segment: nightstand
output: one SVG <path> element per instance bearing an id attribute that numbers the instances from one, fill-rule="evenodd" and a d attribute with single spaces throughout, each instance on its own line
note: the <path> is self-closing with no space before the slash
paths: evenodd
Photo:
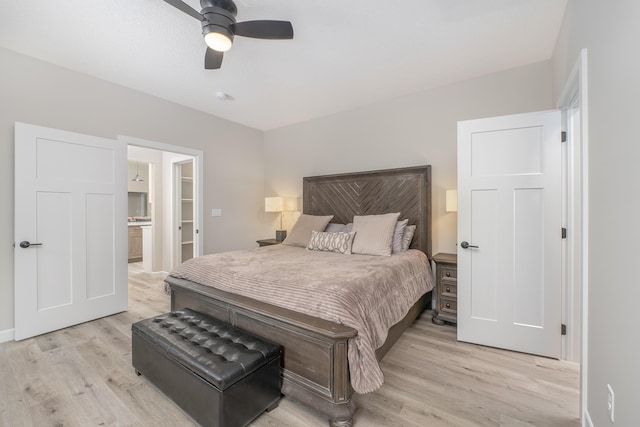
<path id="1" fill-rule="evenodd" d="M 436 307 L 432 319 L 434 324 L 442 325 L 446 322 L 457 324 L 457 254 L 438 253 L 432 258 L 436 265 L 436 286 L 434 290 L 436 298 Z"/>
<path id="2" fill-rule="evenodd" d="M 275 245 L 282 243 L 281 241 L 277 241 L 276 239 L 264 239 L 262 240 L 257 240 L 257 244 L 258 243 L 260 247 L 266 246 Z"/>

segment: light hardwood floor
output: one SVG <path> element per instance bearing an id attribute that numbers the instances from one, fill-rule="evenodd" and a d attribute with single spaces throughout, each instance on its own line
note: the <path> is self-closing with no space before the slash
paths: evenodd
<path id="1" fill-rule="evenodd" d="M 579 368 L 576 364 L 456 342 L 454 327 L 433 325 L 428 310 L 403 335 L 381 363 L 386 383 L 376 392 L 354 397 L 359 408 L 354 418 L 354 427 L 377 426 L 538 426 L 561 427 L 579 426 Z M 142 272 L 140 264 L 130 264 L 129 311 L 20 342 L 9 342 L 0 345 L 0 426 L 190 426 L 195 424 L 185 414 L 142 377 L 137 377 L 131 366 L 131 323 L 169 310 L 169 298 L 162 292 L 162 280 Z M 305 427 L 328 426 L 323 416 L 288 398 L 283 398 L 277 409 L 258 418 L 251 426 Z"/>

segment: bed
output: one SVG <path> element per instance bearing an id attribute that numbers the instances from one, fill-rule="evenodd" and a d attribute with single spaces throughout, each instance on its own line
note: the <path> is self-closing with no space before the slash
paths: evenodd
<path id="1" fill-rule="evenodd" d="M 331 426 L 351 426 L 356 407 L 352 399 L 354 392 L 350 379 L 349 360 L 349 342 L 359 337 L 357 330 L 339 321 L 332 321 L 266 302 L 267 298 L 258 292 L 252 297 L 231 292 L 169 275 L 166 280 L 171 294 L 171 310 L 187 307 L 208 314 L 247 331 L 267 338 L 283 345 L 282 393 L 327 415 Z M 417 228 L 410 248 L 423 252 L 430 259 L 431 249 L 430 166 L 303 178 L 303 213 L 313 215 L 334 215 L 332 222 L 344 224 L 350 222 L 354 215 L 367 215 L 398 212 Z M 402 333 L 430 302 L 431 291 L 418 296 L 402 318 L 385 335 L 386 340 L 375 349 L 375 357 L 380 360 Z M 264 253 L 290 250 L 283 246 L 260 248 Z M 428 270 L 428 261 L 424 268 Z"/>

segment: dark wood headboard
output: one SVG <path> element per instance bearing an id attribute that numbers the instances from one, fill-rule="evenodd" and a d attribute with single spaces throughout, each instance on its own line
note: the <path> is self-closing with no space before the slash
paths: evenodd
<path id="1" fill-rule="evenodd" d="M 400 219 L 409 219 L 408 225 L 416 225 L 416 231 L 411 248 L 422 250 L 431 259 L 431 166 L 426 166 L 320 176 L 303 178 L 303 213 L 314 215 L 334 215 L 332 222 L 345 224 L 353 221 L 354 215 L 368 215 L 401 212 Z"/>

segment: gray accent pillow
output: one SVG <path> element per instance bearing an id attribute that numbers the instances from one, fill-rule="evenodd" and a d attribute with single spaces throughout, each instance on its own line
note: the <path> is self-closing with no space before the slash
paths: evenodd
<path id="1" fill-rule="evenodd" d="M 346 225 L 344 224 L 329 223 L 326 227 L 324 231 L 325 232 L 346 232 L 345 227 L 346 229 Z"/>
<path id="2" fill-rule="evenodd" d="M 342 254 L 352 254 L 352 244 L 355 232 L 319 232 L 314 230 L 307 248 L 309 250 L 336 252 Z"/>
<path id="3" fill-rule="evenodd" d="M 407 251 L 410 247 L 416 228 L 416 225 L 405 226 L 402 242 L 402 252 L 403 252 Z"/>
<path id="4" fill-rule="evenodd" d="M 312 231 L 323 231 L 329 222 L 333 217 L 333 215 L 325 216 L 321 216 L 302 214 L 292 228 L 288 236 L 283 242 L 284 245 L 307 247 L 311 238 Z"/>
<path id="5" fill-rule="evenodd" d="M 402 253 L 404 230 L 408 223 L 408 219 L 405 219 L 396 223 L 396 224 L 392 241 L 392 254 L 397 253 Z"/>
<path id="6" fill-rule="evenodd" d="M 400 214 L 399 212 L 380 215 L 354 216 L 353 227 L 352 231 L 356 233 L 352 247 L 352 253 L 359 254 L 387 256 L 391 255 L 393 234 L 395 230 L 396 223 Z"/>

